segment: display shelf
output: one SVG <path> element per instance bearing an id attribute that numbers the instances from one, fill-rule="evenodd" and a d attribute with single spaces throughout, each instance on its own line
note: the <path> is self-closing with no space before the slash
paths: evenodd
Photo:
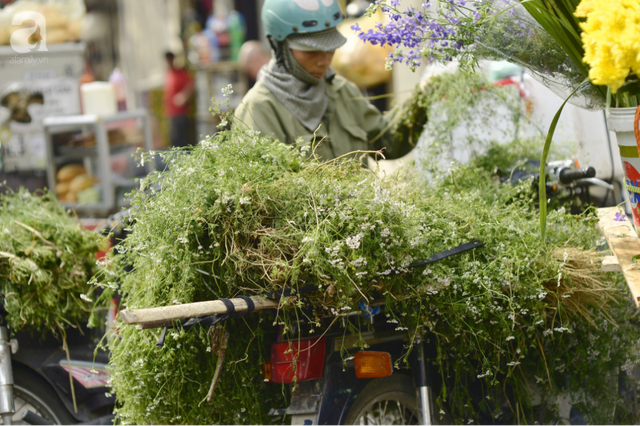
<path id="1" fill-rule="evenodd" d="M 62 164 L 68 160 L 75 159 L 82 159 L 86 157 L 93 157 L 99 155 L 97 147 L 62 147 L 64 148 L 59 148 L 54 160 L 58 164 Z M 112 155 L 117 155 L 125 152 L 136 146 L 135 144 L 124 144 L 116 146 L 109 146 L 109 153 Z"/>
<path id="2" fill-rule="evenodd" d="M 616 213 L 620 213 L 620 209 L 615 207 L 597 209 L 597 214 L 599 219 L 598 226 L 606 240 L 613 255 L 604 258 L 601 268 L 605 271 L 619 271 L 623 273 L 629 289 L 637 307 L 640 307 L 640 263 L 636 264 L 633 259 L 635 256 L 640 255 L 640 240 L 634 230 L 631 222 L 626 218 L 622 220 L 616 220 Z"/>
<path id="3" fill-rule="evenodd" d="M 57 183 L 57 174 L 63 165 L 76 164 L 84 169 L 83 175 L 98 179 L 93 188 L 98 197 L 98 202 L 80 202 L 61 199 L 62 205 L 90 215 L 103 215 L 113 213 L 125 204 L 117 197 L 120 188 L 130 188 L 136 185 L 135 176 L 121 176 L 112 170 L 111 160 L 118 155 L 130 152 L 141 146 L 147 151 L 151 151 L 151 132 L 149 120 L 145 110 L 141 109 L 117 113 L 109 116 L 87 115 L 48 117 L 43 120 L 46 145 L 48 182 L 50 189 L 55 190 Z M 114 146 L 109 143 L 108 131 L 118 129 L 120 126 L 133 126 L 142 130 L 142 138 L 139 143 L 119 142 Z M 67 137 L 67 134 L 92 134 L 94 146 L 59 146 L 59 139 Z M 154 169 L 154 162 L 147 162 L 143 169 L 147 174 Z"/>

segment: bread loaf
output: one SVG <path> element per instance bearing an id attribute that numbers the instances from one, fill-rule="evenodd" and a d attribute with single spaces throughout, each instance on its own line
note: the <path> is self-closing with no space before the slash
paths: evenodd
<path id="1" fill-rule="evenodd" d="M 67 193 L 60 197 L 60 201 L 71 202 L 75 202 L 77 201 L 77 197 L 76 193 L 72 192 L 67 192 Z"/>
<path id="2" fill-rule="evenodd" d="M 86 174 L 82 174 L 75 177 L 73 179 L 69 184 L 69 191 L 75 193 L 82 190 L 90 187 L 97 182 L 97 179 L 93 177 Z"/>
<path id="3" fill-rule="evenodd" d="M 67 182 L 59 182 L 55 187 L 55 193 L 60 196 L 68 192 L 69 190 L 69 183 Z"/>
<path id="4" fill-rule="evenodd" d="M 56 176 L 58 182 L 68 182 L 75 178 L 75 177 L 79 175 L 86 174 L 85 168 L 80 164 L 70 164 L 64 166 L 59 169 Z"/>
<path id="5" fill-rule="evenodd" d="M 69 32 L 64 28 L 53 28 L 55 29 L 48 30 L 46 34 L 46 40 L 48 43 L 55 44 L 66 42 L 69 38 Z M 47 23 L 48 25 L 48 20 Z"/>

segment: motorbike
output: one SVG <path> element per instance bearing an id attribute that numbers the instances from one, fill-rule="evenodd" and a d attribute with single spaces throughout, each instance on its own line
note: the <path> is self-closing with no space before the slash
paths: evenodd
<path id="1" fill-rule="evenodd" d="M 290 405 L 286 408 L 271 408 L 269 415 L 274 416 L 291 416 L 291 424 L 418 424 L 427 425 L 439 423 L 450 424 L 450 420 L 437 414 L 435 396 L 439 394 L 439 372 L 427 361 L 435 356 L 435 347 L 429 336 L 418 336 L 408 345 L 408 336 L 413 334 L 400 330 L 383 315 L 384 309 L 382 302 L 373 302 L 369 305 L 361 304 L 362 311 L 335 315 L 322 319 L 325 332 L 319 337 L 304 334 L 310 327 L 301 318 L 293 331 L 294 336 L 300 330 L 300 338 L 285 342 L 280 335 L 270 347 L 270 361 L 262 366 L 263 380 L 270 383 L 291 385 Z M 144 328 L 164 328 L 156 345 L 163 346 L 169 328 L 180 327 L 186 330 L 196 325 L 209 326 L 260 310 L 274 310 L 278 308 L 279 299 L 291 295 L 278 290 L 261 297 L 242 297 L 139 310 L 122 310 L 119 317 L 127 324 L 136 324 Z M 471 241 L 411 265 L 407 269 L 418 268 L 454 255 L 484 246 L 481 242 Z M 368 325 L 367 330 L 357 334 L 349 334 L 350 326 L 363 321 Z M 298 295 L 318 290 L 315 286 L 299 288 Z M 356 350 L 353 344 L 364 339 L 367 350 Z M 407 272 L 397 270 L 387 274 L 397 274 Z"/>
<path id="2" fill-rule="evenodd" d="M 62 350 L 60 341 L 52 336 L 48 336 L 43 340 L 24 333 L 16 333 L 15 337 L 9 338 L 9 332 L 3 321 L 0 330 L 0 408 L 4 425 L 28 422 L 24 417 L 30 413 L 36 414 L 50 424 L 69 424 L 88 421 L 110 415 L 113 410 L 115 397 L 106 395 L 108 388 L 106 387 L 109 376 L 106 370 L 108 355 L 103 351 L 99 351 L 94 358 L 95 341 L 86 329 L 84 335 L 77 331 L 68 333 L 69 356 Z"/>
<path id="3" fill-rule="evenodd" d="M 94 352 L 96 346 L 95 333 L 87 329 L 81 330 L 70 330 L 67 335 L 69 355 L 62 349 L 60 340 L 53 336 L 39 337 L 20 332 L 11 337 L 5 322 L 6 313 L 0 312 L 0 412 L 4 424 L 111 424 L 112 414 L 115 398 L 107 395 L 107 381 L 109 376 L 106 370 L 108 355 L 103 351 Z"/>
<path id="4" fill-rule="evenodd" d="M 339 424 L 415 424 L 419 425 L 452 424 L 450 416 L 439 408 L 436 399 L 440 392 L 442 378 L 437 368 L 428 360 L 436 358 L 435 340 L 432 335 L 416 335 L 410 330 L 399 330 L 394 323 L 387 321 L 382 303 L 373 301 L 370 305 L 361 305 L 360 311 L 329 316 L 321 320 L 324 333 L 320 336 L 313 336 L 304 331 L 311 328 L 301 318 L 292 331 L 300 337 L 285 341 L 280 334 L 271 345 L 269 361 L 262 365 L 263 380 L 277 386 L 289 385 L 291 390 L 289 407 L 284 408 L 274 407 L 268 412 L 271 417 L 290 418 L 290 424 L 308 425 Z M 144 328 L 164 328 L 156 345 L 162 346 L 168 329 L 179 326 L 187 330 L 196 325 L 211 326 L 256 311 L 276 311 L 282 294 L 271 294 L 260 297 L 242 297 L 164 307 L 121 311 L 121 319 L 128 324 L 136 324 Z M 513 424 L 515 420 L 506 400 L 499 402 L 492 413 L 481 413 L 475 421 L 480 424 Z M 478 400 L 471 402 L 480 406 L 483 384 L 479 381 L 467 385 L 474 388 L 472 394 L 478 396 Z M 427 261 L 434 261 L 462 252 L 456 247 Z M 311 286 L 299 290 L 298 295 L 317 290 Z M 466 244 L 467 249 L 482 247 L 478 241 Z M 350 332 L 357 325 L 363 326 L 357 334 Z M 355 343 L 364 343 L 365 350 L 358 349 Z"/>
<path id="5" fill-rule="evenodd" d="M 53 335 L 33 335 L 23 332 L 11 333 L 6 324 L 6 312 L 0 306 L 0 415 L 4 424 L 29 424 L 34 425 L 57 424 L 112 424 L 115 396 L 111 395 L 107 386 L 109 375 L 106 369 L 108 361 L 108 353 L 98 348 L 98 343 L 106 330 L 83 328 L 79 329 L 71 328 L 67 331 L 66 339 L 68 351 L 63 350 L 61 340 Z M 117 312 L 117 300 L 114 300 L 107 314 L 107 323 L 111 323 Z"/>
<path id="6" fill-rule="evenodd" d="M 415 341 L 408 364 L 395 371 L 392 363 L 407 355 L 404 343 L 406 335 L 397 331 L 378 315 L 371 316 L 373 328 L 359 335 L 345 335 L 346 326 L 355 316 L 341 316 L 346 321 L 343 326 L 328 328 L 329 332 L 319 338 L 306 336 L 294 341 L 281 341 L 272 343 L 270 361 L 263 366 L 263 380 L 275 384 L 290 384 L 292 389 L 289 408 L 271 408 L 269 415 L 275 417 L 291 416 L 291 424 L 369 424 L 433 424 L 435 401 L 430 378 L 435 372 L 427 361 L 425 349 L 429 344 L 419 340 Z M 224 320 L 229 314 L 217 314 L 209 316 L 186 319 L 182 324 L 186 329 L 195 324 L 212 325 Z M 343 359 L 343 349 L 358 341 L 362 336 L 370 347 L 365 351 L 347 350 L 351 356 Z M 235 312 L 246 311 L 243 299 L 225 299 L 236 306 Z M 163 331 L 158 345 L 162 345 L 167 331 Z M 255 299 L 255 303 L 265 304 Z M 190 308 L 189 303 L 182 306 Z"/>

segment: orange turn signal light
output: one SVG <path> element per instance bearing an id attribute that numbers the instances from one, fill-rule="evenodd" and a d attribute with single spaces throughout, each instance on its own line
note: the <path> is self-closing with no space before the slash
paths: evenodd
<path id="1" fill-rule="evenodd" d="M 359 351 L 354 356 L 354 364 L 356 377 L 360 379 L 364 379 L 385 377 L 392 374 L 392 366 L 390 354 L 386 352 L 364 351 Z"/>
<path id="2" fill-rule="evenodd" d="M 272 382 L 271 364 L 272 363 L 268 362 L 264 364 L 261 364 L 261 375 L 264 382 Z"/>

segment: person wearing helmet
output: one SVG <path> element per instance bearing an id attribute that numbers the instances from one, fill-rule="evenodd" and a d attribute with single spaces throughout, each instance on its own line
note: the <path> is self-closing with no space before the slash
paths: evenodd
<path id="1" fill-rule="evenodd" d="M 307 142 L 315 141 L 317 145 L 315 153 L 323 160 L 333 159 L 353 151 L 385 148 L 384 154 L 386 158 L 398 158 L 408 153 L 413 147 L 406 144 L 394 144 L 391 133 L 387 131 L 388 120 L 380 111 L 365 100 L 356 86 L 334 72 L 330 67 L 334 51 L 345 43 L 346 39 L 335 28 L 344 18 L 337 0 L 265 0 L 262 11 L 262 20 L 273 52 L 271 61 L 261 69 L 259 81 L 246 95 L 236 111 L 236 118 L 251 128 L 289 144 L 293 144 L 300 138 Z"/>

